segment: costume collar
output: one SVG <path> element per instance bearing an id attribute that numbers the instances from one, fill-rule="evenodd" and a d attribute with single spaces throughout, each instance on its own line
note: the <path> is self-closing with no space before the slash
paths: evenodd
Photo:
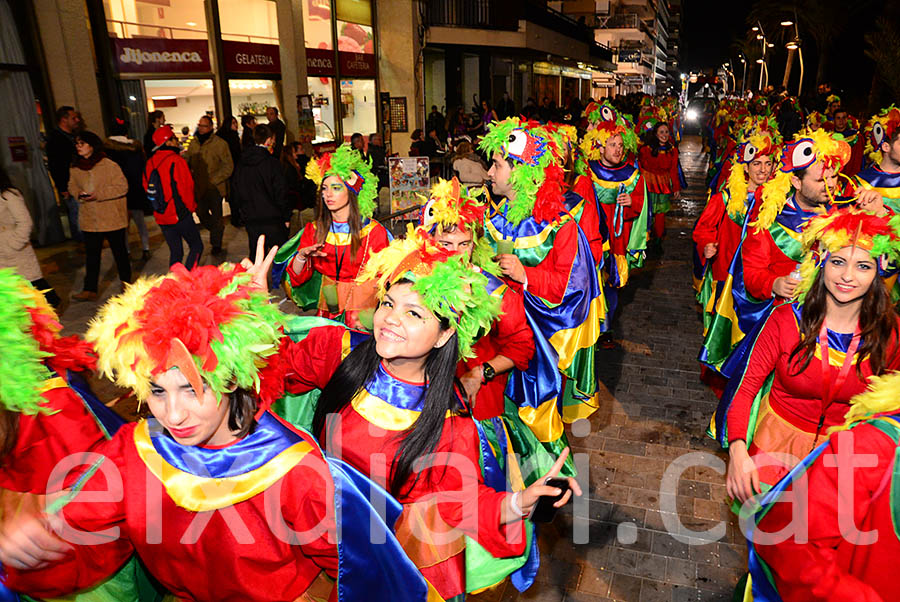
<path id="1" fill-rule="evenodd" d="M 594 176 L 599 180 L 611 182 L 624 182 L 630 179 L 637 170 L 636 166 L 632 163 L 626 162 L 616 167 L 610 168 L 603 165 L 601 161 L 590 161 L 589 166 Z"/>
<path id="2" fill-rule="evenodd" d="M 177 505 L 190 511 L 197 512 L 222 508 L 248 499 L 262 492 L 286 474 L 310 452 L 316 449 L 296 431 L 288 427 L 267 411 L 262 415 L 254 432 L 230 446 L 216 449 L 181 445 L 168 435 L 156 419 L 148 419 L 138 424 L 134 431 L 134 441 L 138 454 L 150 472 L 160 480 L 169 495 Z"/>

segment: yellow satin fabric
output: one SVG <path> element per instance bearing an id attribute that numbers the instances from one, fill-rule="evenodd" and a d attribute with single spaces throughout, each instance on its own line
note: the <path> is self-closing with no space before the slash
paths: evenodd
<path id="1" fill-rule="evenodd" d="M 562 420 L 557 408 L 557 397 L 543 403 L 537 408 L 533 408 L 529 406 L 519 407 L 519 418 L 531 429 L 538 440 L 544 443 L 555 441 L 562 436 L 564 428 Z"/>
<path id="2" fill-rule="evenodd" d="M 599 393 L 595 393 L 590 399 L 586 399 L 575 405 L 564 405 L 562 409 L 562 418 L 565 423 L 571 423 L 583 418 L 588 418 L 599 409 Z"/>
<path id="3" fill-rule="evenodd" d="M 192 512 L 202 512 L 220 509 L 247 500 L 264 491 L 285 475 L 305 457 L 313 448 L 308 442 L 301 441 L 288 448 L 261 467 L 238 476 L 218 479 L 201 477 L 184 472 L 171 465 L 156 451 L 150 438 L 147 421 L 142 421 L 134 431 L 134 441 L 138 453 L 150 472 L 160 480 L 169 495 L 178 506 Z"/>
<path id="4" fill-rule="evenodd" d="M 51 390 L 60 388 L 64 388 L 68 386 L 66 381 L 62 378 L 57 376 L 45 380 L 41 386 L 40 393 L 45 393 Z"/>
<path id="5" fill-rule="evenodd" d="M 559 355 L 558 365 L 560 370 L 566 370 L 571 364 L 578 350 L 592 347 L 600 337 L 601 331 L 601 325 L 604 321 L 606 312 L 602 297 L 596 297 L 591 301 L 588 315 L 583 323 L 574 328 L 561 330 L 555 333 L 550 337 L 549 341 Z"/>
<path id="6" fill-rule="evenodd" d="M 369 422 L 383 429 L 393 431 L 404 431 L 411 428 L 420 415 L 420 411 L 402 409 L 394 406 L 362 389 L 354 397 L 351 402 L 353 409 Z M 451 416 L 449 411 L 445 415 L 445 419 Z"/>

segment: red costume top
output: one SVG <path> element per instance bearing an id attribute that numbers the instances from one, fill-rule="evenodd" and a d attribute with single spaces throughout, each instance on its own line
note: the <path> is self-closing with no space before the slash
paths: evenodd
<path id="1" fill-rule="evenodd" d="M 94 450 L 107 439 L 94 418 L 87 410 L 83 401 L 59 376 L 45 381 L 44 406 L 55 414 L 19 415 L 16 445 L 3 461 L 0 471 L 0 488 L 18 492 L 42 495 L 61 489 L 63 482 L 50 483 L 50 476 L 57 464 L 69 456 Z M 130 545 L 122 539 L 91 547 L 91 557 L 73 555 L 49 568 L 23 572 L 7 568 L 4 582 L 12 591 L 24 592 L 33 597 L 44 597 L 69 594 L 95 585 L 111 575 L 128 560 L 131 552 Z M 99 564 L 99 571 L 88 568 Z"/>
<path id="2" fill-rule="evenodd" d="M 857 373 L 855 361 L 841 388 L 835 392 L 832 404 L 823 409 L 823 384 L 825 377 L 822 373 L 821 358 L 814 356 L 804 370 L 797 374 L 797 358 L 789 363 L 789 357 L 800 341 L 797 320 L 791 303 L 774 308 L 753 347 L 746 371 L 729 410 L 728 419 L 728 441 L 746 439 L 752 403 L 767 377 L 774 371 L 774 378 L 769 396 L 769 404 L 776 414 L 797 428 L 809 433 L 815 433 L 820 418 L 824 413 L 823 434 L 832 426 L 843 424 L 851 397 L 865 391 L 871 372 L 867 359 L 862 362 L 862 377 Z M 830 365 L 830 382 L 836 381 L 840 366 Z M 892 357 L 890 351 L 886 357 Z"/>
<path id="3" fill-rule="evenodd" d="M 480 441 L 473 418 L 458 415 L 447 415 L 441 437 L 434 451 L 435 465 L 413 473 L 398 499 L 406 508 L 397 526 L 397 536 L 407 553 L 428 580 L 445 599 L 465 593 L 465 534 L 474 539 L 496 558 L 521 555 L 525 549 L 524 521 L 501 525 L 500 518 L 508 493 L 495 491 L 484 483 L 480 468 Z M 327 452 L 341 458 L 383 486 L 400 443 L 399 432 L 413 425 L 419 412 L 394 407 L 389 399 L 372 392 L 383 385 L 394 393 L 410 386 L 422 390 L 425 386 L 405 382 L 392 376 L 380 365 L 373 380 L 341 413 L 340 427 Z M 312 329 L 306 338 L 290 345 L 283 351 L 291 367 L 286 381 L 289 392 L 300 393 L 325 386 L 341 362 L 345 328 L 338 326 L 325 326 Z M 438 534 L 440 541 L 421 541 L 416 537 L 417 529 L 429 529 L 442 528 Z"/>
<path id="4" fill-rule="evenodd" d="M 45 400 L 43 406 L 53 413 L 41 413 L 33 415 L 22 414 L 18 416 L 17 437 L 15 447 L 2 461 L 0 468 L 0 488 L 20 492 L 43 494 L 58 488 L 48 484 L 51 473 L 58 462 L 70 455 L 91 450 L 104 441 L 106 437 L 75 391 L 70 388 L 62 378 L 55 377 L 46 381 L 42 395 Z"/>
<path id="5" fill-rule="evenodd" d="M 499 285 L 491 294 L 501 295 L 501 315 L 493 323 L 490 331 L 473 345 L 474 357 L 459 363 L 457 371 L 457 378 L 499 355 L 512 360 L 516 369 L 525 370 L 534 353 L 535 348 L 533 331 L 527 322 L 522 295 L 510 289 L 490 274 L 485 274 L 489 280 L 489 286 Z M 505 371 L 481 386 L 475 398 L 472 411 L 476 420 L 483 420 L 502 415 L 505 409 L 504 392 L 509 374 Z"/>
<path id="6" fill-rule="evenodd" d="M 133 547 L 152 575 L 179 600 L 254 601 L 295 600 L 310 588 L 323 570 L 332 580 L 337 577 L 338 559 L 334 536 L 333 486 L 325 460 L 313 449 L 262 493 L 212 512 L 192 512 L 178 505 L 166 487 L 149 469 L 137 447 L 147 440 L 147 421 L 123 425 L 114 438 L 94 450 L 107 457 L 108 471 L 120 474 L 122 496 L 110 495 L 111 501 L 82 501 L 79 495 L 61 511 L 70 526 L 90 533 L 116 527 L 126 545 L 119 556 L 98 553 L 97 546 L 78 546 L 78 571 L 63 571 L 51 566 L 52 579 L 44 576 L 42 585 L 53 590 L 42 594 L 48 596 L 83 588 L 112 573 L 126 561 Z M 226 498 L 239 489 L 241 480 L 220 479 L 206 479 L 204 494 Z M 83 491 L 115 491 L 102 468 L 84 486 Z M 302 536 L 299 544 L 290 544 L 290 529 Z M 305 441 L 308 435 L 296 431 Z M 238 477 L 254 474 L 253 470 Z"/>
<path id="7" fill-rule="evenodd" d="M 772 545 L 754 545 L 771 570 L 779 593 L 784 600 L 847 602 L 880 602 L 897 598 L 896 560 L 900 555 L 900 542 L 894 529 L 891 487 L 891 476 L 894 469 L 897 446 L 891 438 L 870 423 L 858 425 L 848 432 L 840 432 L 830 437 L 830 445 L 806 472 L 806 494 L 799 503 L 774 503 L 759 524 L 758 531 L 765 533 L 800 533 L 809 537 L 798 543 L 792 534 L 786 541 Z M 877 531 L 877 540 L 869 545 L 857 545 L 853 537 L 841 536 L 851 525 L 862 533 Z M 853 457 L 869 460 L 850 465 Z"/>
<path id="8" fill-rule="evenodd" d="M 308 259 L 301 270 L 295 272 L 293 263 L 294 253 L 287 262 L 287 272 L 292 290 L 292 297 L 301 309 L 317 309 L 317 315 L 335 319 L 345 310 L 354 314 L 361 309 L 369 309 L 374 306 L 375 285 L 360 285 L 355 282 L 370 255 L 387 247 L 392 238 L 387 230 L 377 221 L 371 220 L 364 224 L 359 232 L 360 244 L 355 254 L 351 254 L 351 237 L 348 223 L 334 223 L 320 251 L 326 254 L 322 257 L 313 256 Z M 341 309 L 338 313 L 330 313 L 320 291 L 323 284 L 333 284 L 337 281 L 338 302 Z M 300 234 L 299 243 L 295 243 L 298 249 L 317 244 L 316 222 L 309 222 Z M 347 324 L 356 325 L 353 317 Z M 293 244 L 291 240 L 285 246 Z"/>
<path id="9" fill-rule="evenodd" d="M 769 231 L 758 229 L 751 224 L 748 228 L 741 250 L 743 269 L 743 278 L 747 292 L 755 298 L 761 300 L 771 299 L 773 293 L 772 287 L 776 278 L 789 276 L 796 266 L 797 261 L 789 257 L 778 247 Z"/>
<path id="10" fill-rule="evenodd" d="M 648 144 L 640 147 L 638 162 L 647 187 L 648 192 L 663 194 L 674 194 L 680 191 L 680 184 L 678 168 L 679 164 L 677 147 L 673 146 L 666 149 L 660 149 L 657 154 L 653 155 L 652 149 Z"/>
<path id="11" fill-rule="evenodd" d="M 742 231 L 743 226 L 730 217 L 726 210 L 727 202 L 724 197 L 728 191 L 715 194 L 711 196 L 694 229 L 692 236 L 697 248 L 697 252 L 702 264 L 706 264 L 707 260 L 704 255 L 704 249 L 707 244 L 718 243 L 716 254 L 710 259 L 713 279 L 717 281 L 726 281 L 733 257 L 741 241 Z"/>

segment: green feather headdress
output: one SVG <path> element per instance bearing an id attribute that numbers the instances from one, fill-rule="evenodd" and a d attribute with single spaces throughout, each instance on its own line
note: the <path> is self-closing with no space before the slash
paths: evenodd
<path id="1" fill-rule="evenodd" d="M 364 160 L 358 150 L 352 148 L 347 142 L 331 153 L 326 153 L 317 159 L 310 160 L 306 169 L 306 174 L 319 188 L 325 178 L 334 175 L 340 178 L 348 188 L 353 190 L 357 197 L 357 203 L 360 219 L 368 219 L 372 217 L 377 207 L 378 186 L 376 177 L 371 170 L 371 163 Z"/>
<path id="2" fill-rule="evenodd" d="M 509 199 L 510 205 L 506 217 L 515 226 L 528 217 L 533 217 L 539 222 L 550 222 L 558 218 L 560 213 L 564 211 L 564 177 L 563 166 L 566 160 L 567 148 L 564 138 L 564 133 L 555 128 L 541 126 L 537 121 L 527 121 L 512 117 L 492 124 L 488 133 L 479 144 L 479 149 L 491 154 L 498 153 L 514 162 L 509 184 L 515 193 L 515 199 Z"/>
<path id="3" fill-rule="evenodd" d="M 31 334 L 32 320 L 27 307 L 33 306 L 34 298 L 31 285 L 11 269 L 1 269 L 0 274 L 0 346 L 3 350 L 0 365 L 0 405 L 10 410 L 27 414 L 35 414 L 39 412 L 42 401 L 41 392 L 41 385 L 51 374 L 42 361 L 50 354 L 41 351 L 38 343 Z"/>
<path id="4" fill-rule="evenodd" d="M 406 238 L 396 239 L 386 248 L 370 256 L 358 281 L 377 280 L 380 299 L 392 284 L 404 279 L 413 282 L 413 288 L 419 295 L 425 307 L 438 317 L 448 320 L 457 332 L 460 360 L 473 357 L 472 347 L 490 328 L 492 322 L 500 314 L 500 300 L 487 293 L 487 278 L 467 265 L 467 260 L 461 255 L 452 255 L 409 226 Z"/>

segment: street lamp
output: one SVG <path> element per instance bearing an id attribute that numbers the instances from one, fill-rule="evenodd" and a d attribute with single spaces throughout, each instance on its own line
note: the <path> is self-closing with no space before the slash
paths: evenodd
<path id="1" fill-rule="evenodd" d="M 798 88 L 798 97 L 802 88 L 802 83 L 804 72 L 802 54 L 800 47 L 800 43 L 799 32 L 796 21 L 796 13 L 794 21 L 786 20 L 781 23 L 786 27 L 794 26 L 795 34 L 793 38 L 785 44 L 788 51 L 783 85 L 786 89 L 788 84 L 795 51 L 796 51 L 799 57 L 801 70 L 800 81 Z"/>
<path id="2" fill-rule="evenodd" d="M 763 81 L 765 75 L 767 85 L 767 68 L 765 60 L 767 47 L 771 47 L 767 43 L 764 30 L 759 20 L 756 27 L 755 25 L 750 31 L 757 31 L 756 39 L 761 41 L 761 58 L 756 61 L 761 64 L 759 86 L 759 90 L 761 91 L 765 88 Z"/>
<path id="3" fill-rule="evenodd" d="M 745 57 L 741 53 L 740 57 L 740 61 L 743 66 L 742 83 L 741 92 L 741 96 L 743 99 L 745 92 L 747 64 Z"/>
<path id="4" fill-rule="evenodd" d="M 794 22 L 790 20 L 785 20 L 780 23 L 780 25 L 785 27 L 789 27 L 794 24 Z"/>

